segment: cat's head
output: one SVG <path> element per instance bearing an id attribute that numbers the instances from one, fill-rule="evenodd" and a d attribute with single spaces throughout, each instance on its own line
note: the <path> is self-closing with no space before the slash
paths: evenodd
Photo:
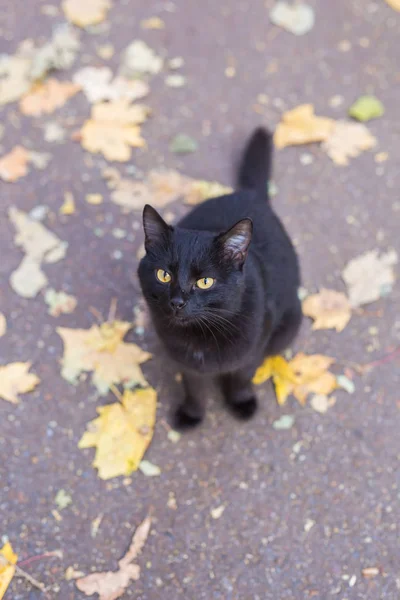
<path id="1" fill-rule="evenodd" d="M 243 219 L 231 227 L 228 231 L 218 234 L 205 231 L 194 231 L 168 225 L 151 206 L 146 205 L 143 214 L 146 254 L 139 265 L 139 276 L 144 296 L 152 312 L 159 320 L 183 326 L 200 322 L 207 317 L 212 321 L 212 315 L 218 313 L 228 318 L 239 309 L 244 289 L 244 266 L 252 234 L 252 223 L 250 219 Z"/>

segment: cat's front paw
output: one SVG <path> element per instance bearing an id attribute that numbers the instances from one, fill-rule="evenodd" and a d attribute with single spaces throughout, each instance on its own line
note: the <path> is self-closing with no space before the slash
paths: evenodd
<path id="1" fill-rule="evenodd" d="M 198 415 L 194 416 L 187 413 L 184 405 L 180 405 L 176 410 L 174 414 L 173 421 L 174 428 L 181 431 L 185 430 L 192 429 L 197 426 L 201 423 L 203 419 L 203 415 Z"/>
<path id="2" fill-rule="evenodd" d="M 228 401 L 227 404 L 229 409 L 236 418 L 240 420 L 248 420 L 253 417 L 258 408 L 258 404 L 257 400 L 255 396 L 252 396 L 247 400 L 239 402 Z"/>

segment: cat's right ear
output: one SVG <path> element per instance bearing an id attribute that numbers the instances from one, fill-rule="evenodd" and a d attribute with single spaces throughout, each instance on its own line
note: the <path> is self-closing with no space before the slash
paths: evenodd
<path id="1" fill-rule="evenodd" d="M 146 204 L 143 211 L 143 224 L 145 236 L 145 247 L 147 251 L 150 248 L 163 242 L 170 231 L 172 231 L 172 227 L 167 224 L 153 207 L 147 204 Z"/>

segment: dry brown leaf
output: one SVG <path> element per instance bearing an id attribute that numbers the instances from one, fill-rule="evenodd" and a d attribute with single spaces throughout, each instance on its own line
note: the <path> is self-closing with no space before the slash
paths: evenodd
<path id="1" fill-rule="evenodd" d="M 5 315 L 2 313 L 0 313 L 0 337 L 4 336 L 7 330 L 7 323 Z"/>
<path id="2" fill-rule="evenodd" d="M 14 362 L 0 368 L 0 397 L 12 403 L 16 404 L 19 402 L 18 395 L 32 391 L 39 383 L 40 379 L 35 374 L 29 373 L 31 363 Z"/>
<path id="3" fill-rule="evenodd" d="M 19 557 L 15 554 L 10 543 L 6 542 L 0 550 L 0 600 L 2 600 L 13 577 L 16 569 L 15 566 Z"/>
<path id="4" fill-rule="evenodd" d="M 49 114 L 64 105 L 66 101 L 77 93 L 80 89 L 79 84 L 68 82 L 61 82 L 55 79 L 50 79 L 44 83 L 37 84 L 20 102 L 20 109 L 23 114 L 31 116 L 39 116 L 43 114 Z"/>
<path id="5" fill-rule="evenodd" d="M 111 323 L 104 323 L 99 326 L 94 325 L 89 329 L 76 329 L 58 328 L 57 331 L 63 340 L 64 344 L 64 355 L 62 361 L 62 376 L 71 383 L 76 384 L 79 376 L 82 372 L 93 371 L 92 380 L 101 395 L 107 394 L 111 385 L 123 383 L 125 387 L 133 387 L 137 385 L 146 386 L 147 384 L 139 365 L 151 358 L 151 354 L 142 350 L 138 345 L 123 342 L 123 338 L 131 327 L 130 323 L 116 321 Z"/>
<path id="6" fill-rule="evenodd" d="M 376 249 L 365 253 L 351 260 L 342 272 L 342 276 L 348 290 L 349 298 L 350 302 L 353 307 L 358 307 L 375 301 L 390 292 L 395 281 L 394 266 L 398 261 L 398 257 L 396 251 L 392 250 L 385 253 L 381 253 Z"/>
<path id="7" fill-rule="evenodd" d="M 42 262 L 49 263 L 55 263 L 64 257 L 66 252 L 67 244 L 60 239 L 39 222 L 32 219 L 25 213 L 14 207 L 10 207 L 9 212 L 9 217 L 16 230 L 15 242 L 17 246 L 21 247 L 25 253 L 25 256 L 16 270 L 11 273 L 10 280 L 10 284 L 14 291 L 23 297 L 32 298 L 46 285 L 47 279 L 41 268 Z"/>
<path id="8" fill-rule="evenodd" d="M 274 142 L 277 148 L 283 148 L 287 146 L 304 144 L 325 141 L 331 135 L 335 122 L 332 118 L 318 117 L 314 115 L 314 106 L 310 104 L 304 104 L 282 114 L 282 120 L 277 127 L 274 136 Z"/>
<path id="9" fill-rule="evenodd" d="M 85 122 L 80 133 L 82 146 L 87 150 L 93 153 L 102 153 L 106 159 L 122 162 L 128 161 L 131 156 L 131 147 L 142 147 L 146 144 L 140 134 L 140 129 L 139 125 L 145 121 L 150 112 L 149 108 L 143 105 L 131 105 L 127 99 L 107 103 L 100 103 L 93 106 L 91 118 Z"/>
<path id="10" fill-rule="evenodd" d="M 149 534 L 151 523 L 151 517 L 147 516 L 135 532 L 131 545 L 127 553 L 119 562 L 119 570 L 115 572 L 103 572 L 93 573 L 76 581 L 77 588 L 88 596 L 97 593 L 99 596 L 99 600 L 116 600 L 122 596 L 129 584 L 131 580 L 137 581 L 140 576 L 140 567 L 132 563 L 141 551 Z"/>
<path id="11" fill-rule="evenodd" d="M 119 476 L 125 476 L 129 475 L 138 468 L 152 438 L 155 424 L 157 395 L 153 388 L 147 388 L 132 391 L 126 389 L 120 402 L 97 408 L 99 417 L 89 423 L 88 428 L 80 440 L 78 447 L 82 449 L 96 447 L 96 452 L 93 465 L 98 471 L 99 477 L 104 480 Z"/>
<path id="12" fill-rule="evenodd" d="M 28 173 L 28 163 L 30 158 L 29 153 L 23 146 L 15 146 L 12 151 L 7 154 L 0 159 L 0 178 L 7 182 L 14 182 Z"/>
<path id="13" fill-rule="evenodd" d="M 364 124 L 360 123 L 355 123 L 351 121 L 337 121 L 329 136 L 325 141 L 322 147 L 331 159 L 338 165 L 345 166 L 349 164 L 349 158 L 357 157 L 362 151 L 368 150 L 376 146 L 377 142 L 376 138 L 372 135 Z"/>
<path id="14" fill-rule="evenodd" d="M 111 3 L 110 0 L 64 0 L 62 6 L 65 16 L 70 22 L 82 28 L 83 28 L 100 23 L 106 18 L 108 12 L 111 7 Z"/>
<path id="15" fill-rule="evenodd" d="M 351 306 L 349 301 L 345 294 L 332 290 L 322 288 L 320 292 L 309 296 L 303 301 L 302 306 L 304 315 L 314 319 L 313 330 L 326 329 L 335 329 L 339 332 L 345 328 L 351 317 Z"/>

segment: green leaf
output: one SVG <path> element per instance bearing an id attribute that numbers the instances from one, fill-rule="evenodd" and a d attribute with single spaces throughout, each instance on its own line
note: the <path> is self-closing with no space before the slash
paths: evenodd
<path id="1" fill-rule="evenodd" d="M 62 510 L 69 506 L 72 502 L 72 498 L 71 497 L 64 489 L 60 489 L 57 493 L 55 498 L 54 501 L 60 510 Z"/>
<path id="2" fill-rule="evenodd" d="M 182 133 L 178 134 L 172 139 L 169 147 L 170 151 L 179 154 L 183 154 L 195 152 L 198 148 L 198 142 L 186 134 Z"/>
<path id="3" fill-rule="evenodd" d="M 349 108 L 348 115 L 359 121 L 368 121 L 375 118 L 381 117 L 384 113 L 384 107 L 381 101 L 374 96 L 366 95 L 361 97 Z"/>
<path id="4" fill-rule="evenodd" d="M 288 414 L 287 415 L 283 415 L 277 420 L 272 423 L 272 427 L 276 430 L 287 430 L 291 428 L 294 424 L 296 418 L 292 415 Z"/>

